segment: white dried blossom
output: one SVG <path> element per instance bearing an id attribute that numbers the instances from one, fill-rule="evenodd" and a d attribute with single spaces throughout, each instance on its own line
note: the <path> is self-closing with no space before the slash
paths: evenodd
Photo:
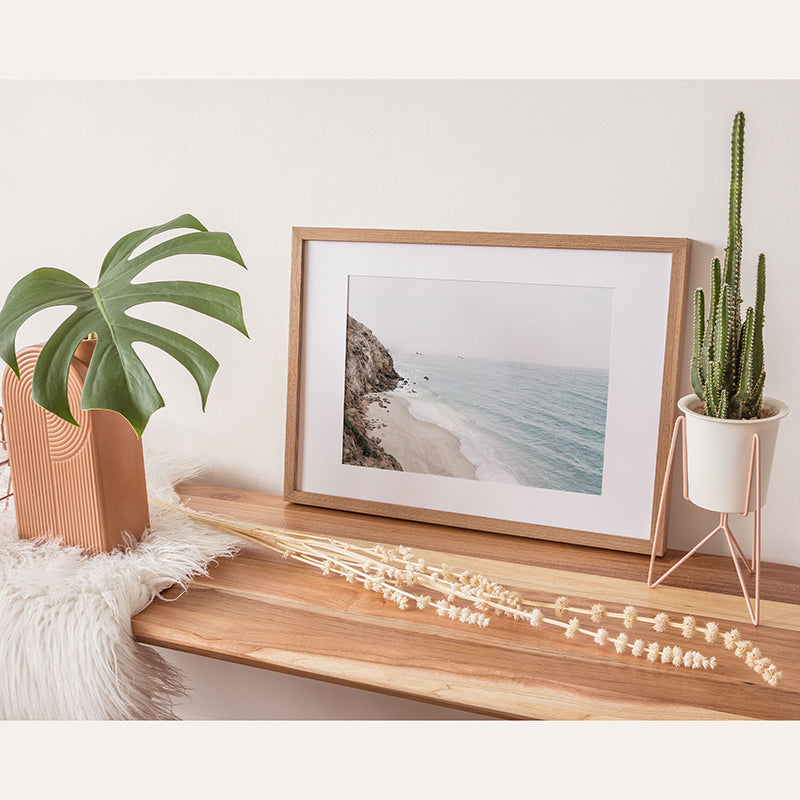
<path id="1" fill-rule="evenodd" d="M 421 610 L 426 608 L 431 602 L 431 596 L 416 596 L 416 603 L 417 609 Z"/>
<path id="2" fill-rule="evenodd" d="M 747 652 L 745 658 L 745 662 L 748 666 L 753 667 L 756 662 L 763 656 L 759 648 L 753 648 Z"/>
<path id="3" fill-rule="evenodd" d="M 693 637 L 696 627 L 696 622 L 694 616 L 684 616 L 681 628 L 682 636 L 687 639 Z"/>
<path id="4" fill-rule="evenodd" d="M 667 614 L 663 612 L 661 612 L 655 615 L 653 627 L 656 632 L 665 632 L 669 625 L 669 618 Z"/>
<path id="5" fill-rule="evenodd" d="M 601 604 L 596 604 L 591 607 L 591 618 L 592 622 L 597 623 L 601 622 L 604 617 L 606 613 L 605 607 Z"/>
<path id="6" fill-rule="evenodd" d="M 733 650 L 736 645 L 741 638 L 738 630 L 735 629 L 723 634 L 723 640 L 725 648 L 729 650 Z"/>
<path id="7" fill-rule="evenodd" d="M 673 649 L 670 645 L 666 645 L 661 652 L 661 662 L 667 664 L 665 663 L 669 663 L 672 659 L 672 655 Z"/>
<path id="8" fill-rule="evenodd" d="M 660 653 L 660 646 L 658 642 L 651 642 L 647 647 L 647 660 L 653 662 L 657 660 Z"/>
<path id="9" fill-rule="evenodd" d="M 675 646 L 672 653 L 672 662 L 674 666 L 681 666 L 683 662 L 683 651 L 681 647 Z"/>
<path id="10" fill-rule="evenodd" d="M 573 617 L 569 622 L 565 630 L 565 634 L 566 638 L 573 638 L 578 631 L 580 627 L 580 621 L 578 617 Z"/>
<path id="11" fill-rule="evenodd" d="M 569 610 L 568 599 L 566 596 L 561 596 L 556 599 L 554 606 L 554 611 L 557 617 L 565 617 Z"/>
<path id="12" fill-rule="evenodd" d="M 771 664 L 765 671 L 762 677 L 766 680 L 768 684 L 774 687 L 782 680 L 782 673 L 775 668 L 774 664 Z"/>
<path id="13" fill-rule="evenodd" d="M 509 605 L 516 607 L 520 605 L 522 597 L 518 593 L 512 592 L 506 592 L 504 596 Z"/>
<path id="14" fill-rule="evenodd" d="M 752 642 L 748 640 L 739 640 L 735 646 L 735 655 L 740 658 L 744 656 L 750 649 L 752 645 Z"/>
<path id="15" fill-rule="evenodd" d="M 632 646 L 631 650 L 633 657 L 641 657 L 645 652 L 645 642 L 641 639 L 637 639 Z"/>
<path id="16" fill-rule="evenodd" d="M 714 643 L 719 635 L 719 627 L 716 623 L 712 621 L 708 621 L 705 625 L 705 641 L 709 643 Z"/>
<path id="17" fill-rule="evenodd" d="M 624 653 L 628 642 L 628 636 L 624 633 L 620 633 L 614 641 L 614 644 L 616 652 L 621 654 Z"/>
<path id="18" fill-rule="evenodd" d="M 762 675 L 771 663 L 770 659 L 765 657 L 761 659 L 756 660 L 752 666 L 752 668 L 757 674 Z"/>
<path id="19" fill-rule="evenodd" d="M 607 630 L 603 628 L 599 628 L 596 632 L 594 638 L 595 643 L 601 646 L 605 645 L 609 638 L 609 635 Z"/>
<path id="20" fill-rule="evenodd" d="M 637 611 L 635 607 L 628 605 L 623 610 L 623 623 L 625 628 L 630 629 L 634 626 L 637 620 Z"/>
<path id="21" fill-rule="evenodd" d="M 541 610 L 535 607 L 530 613 L 529 618 L 529 622 L 531 626 L 535 627 L 539 626 L 544 616 Z"/>

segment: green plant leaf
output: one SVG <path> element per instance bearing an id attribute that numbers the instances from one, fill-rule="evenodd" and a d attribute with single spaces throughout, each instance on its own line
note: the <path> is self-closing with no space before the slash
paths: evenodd
<path id="1" fill-rule="evenodd" d="M 703 341 L 705 334 L 705 297 L 702 289 L 698 288 L 694 295 L 694 328 L 693 351 L 691 361 L 690 375 L 692 386 L 696 394 L 701 400 L 705 399 L 704 377 L 702 364 L 703 346 Z"/>
<path id="2" fill-rule="evenodd" d="M 123 414 L 140 437 L 153 413 L 165 404 L 162 397 L 132 344 L 139 342 L 154 346 L 171 355 L 189 371 L 199 388 L 203 409 L 219 364 L 209 352 L 183 335 L 128 315 L 130 308 L 150 302 L 168 302 L 186 307 L 230 325 L 247 336 L 239 294 L 223 287 L 188 281 L 169 281 L 133 284 L 132 280 L 151 264 L 176 255 L 214 255 L 245 266 L 240 253 L 228 233 L 209 232 L 194 216 L 185 214 L 165 224 L 129 233 L 114 244 L 102 263 L 98 284 L 94 289 L 69 273 L 53 268 L 39 268 L 20 280 L 11 290 L 0 314 L 0 356 L 19 375 L 15 352 L 15 337 L 23 322 L 39 311 L 52 306 L 74 306 L 74 310 L 49 338 L 38 359 L 33 378 L 33 400 L 59 417 L 75 424 L 67 399 L 67 380 L 72 357 L 81 340 L 94 333 L 98 339 L 86 377 L 80 405 L 84 409 L 107 409 Z M 195 231 L 168 239 L 132 257 L 135 250 L 156 235 L 182 228 Z"/>
<path id="3" fill-rule="evenodd" d="M 739 382 L 736 400 L 740 403 L 745 403 L 753 390 L 754 383 L 761 373 L 754 370 L 753 359 L 755 316 L 753 308 L 749 306 L 747 310 L 740 343 L 740 353 L 738 359 L 740 366 Z"/>

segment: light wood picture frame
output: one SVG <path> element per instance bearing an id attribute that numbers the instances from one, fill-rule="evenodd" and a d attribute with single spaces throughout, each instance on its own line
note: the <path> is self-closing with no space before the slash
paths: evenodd
<path id="1" fill-rule="evenodd" d="M 682 238 L 457 232 L 294 227 L 293 231 L 284 499 L 288 502 L 632 552 L 650 553 L 679 388 L 691 239 Z M 663 554 L 663 524 L 655 550 Z"/>

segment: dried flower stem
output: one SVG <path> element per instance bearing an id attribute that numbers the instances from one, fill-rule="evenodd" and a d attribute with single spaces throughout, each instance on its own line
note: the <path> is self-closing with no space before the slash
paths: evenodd
<path id="1" fill-rule="evenodd" d="M 702 634 L 709 644 L 722 643 L 725 649 L 733 651 L 736 656 L 740 658 L 770 685 L 775 687 L 782 679 L 782 674 L 770 659 L 766 658 L 749 640 L 743 640 L 738 630 L 733 629 L 726 633 L 721 633 L 718 624 L 712 621 L 706 621 L 704 625 L 699 625 L 693 616 L 684 616 L 680 622 L 672 621 L 666 613 L 660 612 L 653 617 L 639 616 L 634 606 L 626 606 L 622 613 L 608 612 L 602 605 L 595 605 L 588 609 L 570 606 L 567 597 L 559 597 L 554 604 L 535 603 L 539 608 L 546 607 L 553 608 L 558 617 L 569 613 L 590 616 L 593 622 L 599 622 L 604 618 L 621 619 L 625 628 L 630 629 L 638 622 L 651 625 L 656 632 L 679 631 L 684 638 L 690 639 L 696 634 Z M 526 604 L 534 604 L 534 601 L 525 600 Z"/>
<path id="2" fill-rule="evenodd" d="M 250 526 L 192 511 L 185 507 L 170 506 L 193 518 L 269 548 L 287 558 L 321 569 L 323 573 L 336 575 L 378 593 L 404 610 L 410 607 L 434 609 L 438 615 L 463 623 L 486 627 L 491 619 L 486 612 L 526 622 L 536 628 L 542 623 L 563 629 L 565 637 L 572 639 L 578 635 L 589 637 L 599 646 L 613 645 L 615 651 L 678 667 L 714 669 L 717 661 L 697 651 L 637 639 L 631 643 L 625 632 L 612 636 L 604 627 L 590 628 L 581 626 L 580 617 L 589 617 L 595 625 L 606 619 L 621 620 L 627 630 L 638 622 L 652 625 L 656 633 L 677 629 L 687 639 L 701 632 L 709 644 L 719 641 L 774 687 L 782 677 L 773 663 L 735 630 L 720 635 L 718 624 L 710 621 L 699 627 L 693 617 L 684 617 L 680 623 L 672 621 L 663 611 L 654 617 L 639 617 L 635 607 L 627 606 L 622 613 L 608 611 L 599 603 L 588 609 L 570 606 L 567 598 L 562 596 L 550 603 L 523 599 L 517 592 L 469 571 L 455 571 L 446 565 L 430 568 L 407 547 L 378 545 L 364 547 L 329 537 L 282 529 Z M 436 599 L 420 590 L 436 593 L 442 596 Z M 554 617 L 546 616 L 543 609 L 553 610 Z"/>

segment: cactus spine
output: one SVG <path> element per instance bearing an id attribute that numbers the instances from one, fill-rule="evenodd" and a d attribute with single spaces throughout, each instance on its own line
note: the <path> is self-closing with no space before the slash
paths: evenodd
<path id="1" fill-rule="evenodd" d="M 694 297 L 694 346 L 691 365 L 691 383 L 696 394 L 704 402 L 706 415 L 728 419 L 751 419 L 760 416 L 765 379 L 763 334 L 765 287 L 765 255 L 761 254 L 758 260 L 755 304 L 747 309 L 743 324 L 741 317 L 741 248 L 742 244 L 741 209 L 745 118 L 741 110 L 734 118 L 732 137 L 728 236 L 724 265 L 716 258 L 712 260 L 708 304 L 703 289 L 697 288 Z"/>

